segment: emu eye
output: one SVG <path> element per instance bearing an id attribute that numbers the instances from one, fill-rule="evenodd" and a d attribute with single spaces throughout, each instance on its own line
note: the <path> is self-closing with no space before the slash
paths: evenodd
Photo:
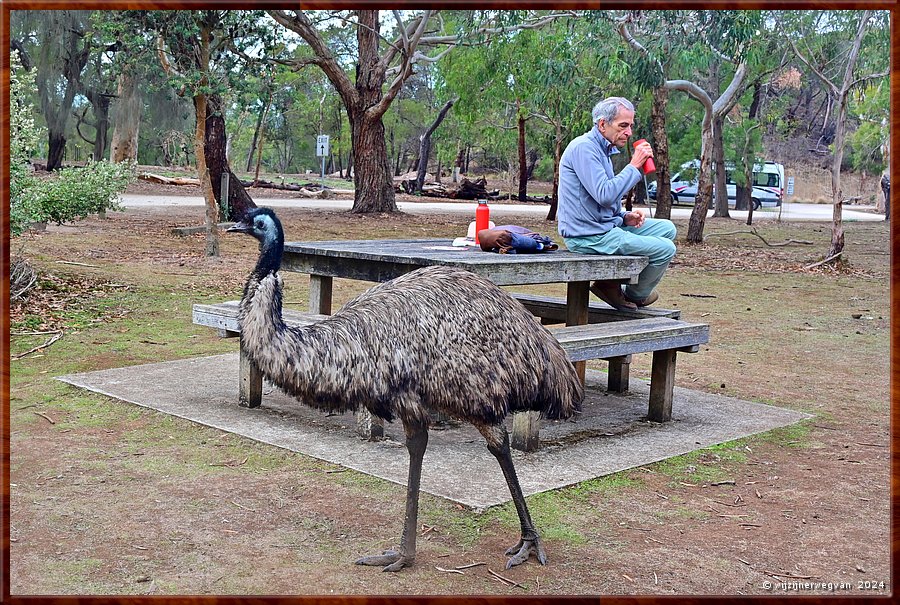
<path id="1" fill-rule="evenodd" d="M 257 219 L 254 224 L 255 229 L 264 230 L 264 225 L 262 220 L 258 219 Z"/>

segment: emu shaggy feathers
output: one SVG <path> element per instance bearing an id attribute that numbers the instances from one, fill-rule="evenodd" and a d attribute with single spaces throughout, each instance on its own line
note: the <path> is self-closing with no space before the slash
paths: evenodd
<path id="1" fill-rule="evenodd" d="M 523 306 L 491 282 L 466 271 L 448 267 L 426 267 L 369 289 L 324 321 L 303 328 L 287 327 L 282 318 L 282 281 L 278 273 L 282 257 L 284 237 L 280 221 L 270 209 L 255 209 L 228 231 L 248 233 L 260 241 L 260 257 L 245 286 L 239 312 L 242 348 L 270 381 L 306 404 L 322 409 L 344 411 L 364 406 L 374 415 L 389 421 L 398 417 L 403 424 L 410 461 L 404 524 L 399 550 L 360 558 L 358 564 L 383 566 L 384 571 L 397 571 L 415 562 L 418 495 L 423 459 L 428 439 L 429 411 L 439 411 L 473 424 L 485 438 L 504 475 L 521 522 L 521 539 L 507 551 L 507 568 L 523 563 L 534 555 L 541 564 L 547 563 L 539 534 L 535 531 L 511 458 L 508 435 L 501 421 L 512 411 L 538 411 L 548 418 L 567 418 L 578 411 L 585 393 L 572 365 L 558 343 Z"/>
<path id="2" fill-rule="evenodd" d="M 560 345 L 521 304 L 490 282 L 465 271 L 448 267 L 427 267 L 374 287 L 351 301 L 329 319 L 306 328 L 287 327 L 281 319 L 281 278 L 272 272 L 254 284 L 252 278 L 241 305 L 240 318 L 244 349 L 273 383 L 311 406 L 337 411 L 354 410 L 361 404 L 375 415 L 391 422 L 395 417 L 426 420 L 425 407 L 474 423 L 498 424 L 511 412 L 532 410 L 554 419 L 572 416 L 583 396 L 581 385 Z M 559 375 L 567 380 L 558 384 Z"/>

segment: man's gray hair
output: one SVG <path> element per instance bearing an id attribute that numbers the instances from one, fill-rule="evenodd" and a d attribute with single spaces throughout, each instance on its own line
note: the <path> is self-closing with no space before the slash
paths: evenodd
<path id="1" fill-rule="evenodd" d="M 595 125 L 600 119 L 604 119 L 607 123 L 611 122 L 616 116 L 621 108 L 634 112 L 635 110 L 633 104 L 628 100 L 622 97 L 608 97 L 595 105 L 592 111 L 592 120 Z"/>

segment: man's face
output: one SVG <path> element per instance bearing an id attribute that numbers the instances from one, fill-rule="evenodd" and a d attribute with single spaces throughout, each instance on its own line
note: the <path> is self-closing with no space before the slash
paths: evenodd
<path id="1" fill-rule="evenodd" d="M 610 123 L 603 119 L 598 120 L 598 128 L 601 134 L 611 143 L 619 148 L 624 147 L 632 134 L 632 130 L 634 123 L 634 112 L 621 107 L 619 111 L 614 119 Z"/>

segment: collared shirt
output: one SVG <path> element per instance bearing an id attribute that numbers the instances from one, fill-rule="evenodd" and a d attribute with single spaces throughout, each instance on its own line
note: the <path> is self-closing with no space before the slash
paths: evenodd
<path id="1" fill-rule="evenodd" d="M 558 231 L 564 237 L 581 237 L 604 234 L 615 227 L 622 227 L 624 214 L 621 205 L 621 198 L 637 184 L 641 177 L 640 170 L 629 164 L 618 175 L 614 175 L 610 157 L 620 151 L 603 137 L 594 124 L 590 131 L 573 139 L 567 147 L 561 157 L 558 193 Z"/>

